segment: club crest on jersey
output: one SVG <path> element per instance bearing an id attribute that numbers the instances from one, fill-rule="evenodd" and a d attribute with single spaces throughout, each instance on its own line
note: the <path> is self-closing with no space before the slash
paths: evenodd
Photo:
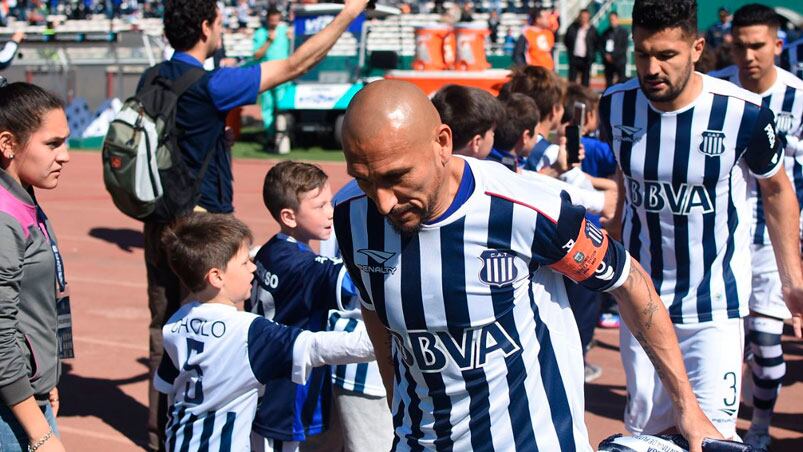
<path id="1" fill-rule="evenodd" d="M 716 157 L 724 153 L 725 149 L 724 138 L 725 140 L 725 134 L 720 131 L 705 130 L 707 131 L 702 132 L 702 141 L 699 148 L 700 151 L 707 156 Z"/>
<path id="2" fill-rule="evenodd" d="M 397 268 L 396 266 L 386 266 L 385 263 L 397 254 L 393 252 L 391 252 L 367 249 L 360 249 L 356 251 L 368 258 L 368 264 L 355 263 L 356 266 L 367 273 L 394 274 Z"/>
<path id="3" fill-rule="evenodd" d="M 500 287 L 506 284 L 512 283 L 516 279 L 518 272 L 515 265 L 515 253 L 509 250 L 487 250 L 481 253 L 480 259 L 483 264 L 479 277 L 482 282 L 488 285 Z"/>
<path id="4" fill-rule="evenodd" d="M 621 142 L 628 142 L 632 143 L 637 141 L 640 138 L 642 130 L 641 128 L 629 126 L 620 125 L 616 125 L 615 128 L 619 133 L 614 133 L 614 139 L 615 139 Z"/>
<path id="5" fill-rule="evenodd" d="M 779 112 L 776 117 L 776 127 L 777 133 L 782 134 L 788 134 L 792 129 L 794 121 L 794 117 L 792 113 L 788 112 Z"/>

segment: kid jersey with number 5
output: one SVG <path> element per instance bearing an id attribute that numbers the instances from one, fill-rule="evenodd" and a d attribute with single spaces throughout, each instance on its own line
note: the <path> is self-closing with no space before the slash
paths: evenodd
<path id="1" fill-rule="evenodd" d="M 255 314 L 239 311 L 233 306 L 193 302 L 180 308 L 168 321 L 163 330 L 165 354 L 154 379 L 156 389 L 168 395 L 169 419 L 166 428 L 166 450 L 250 450 L 249 436 L 256 411 L 258 397 L 262 395 L 265 382 L 275 378 L 291 378 L 294 346 L 301 330 L 275 323 Z"/>

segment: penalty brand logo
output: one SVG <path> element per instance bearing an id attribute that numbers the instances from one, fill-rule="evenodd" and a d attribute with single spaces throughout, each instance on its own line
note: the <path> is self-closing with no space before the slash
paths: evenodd
<path id="1" fill-rule="evenodd" d="M 615 133 L 614 136 L 615 139 L 621 142 L 627 142 L 632 143 L 636 142 L 640 138 L 642 130 L 641 128 L 629 126 L 620 125 L 616 125 L 615 128 L 619 133 Z"/>
<path id="2" fill-rule="evenodd" d="M 368 258 L 368 264 L 361 264 L 357 263 L 356 266 L 367 273 L 394 274 L 397 268 L 396 266 L 385 266 L 386 262 L 395 256 L 397 253 L 391 252 L 367 249 L 361 249 L 356 251 L 361 254 L 362 254 Z"/>

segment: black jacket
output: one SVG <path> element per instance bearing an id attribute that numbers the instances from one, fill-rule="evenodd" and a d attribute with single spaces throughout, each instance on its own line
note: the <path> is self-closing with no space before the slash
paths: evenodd
<path id="1" fill-rule="evenodd" d="M 564 43 L 570 56 L 574 55 L 574 48 L 580 26 L 579 22 L 575 21 L 569 27 L 564 37 Z M 596 51 L 597 39 L 598 38 L 595 26 L 591 25 L 586 35 L 587 57 L 593 59 Z"/>
<path id="2" fill-rule="evenodd" d="M 603 56 L 609 54 L 612 56 L 612 63 L 622 63 L 626 62 L 627 54 L 627 50 L 629 43 L 629 34 L 627 30 L 620 26 L 616 28 L 609 27 L 601 36 L 599 43 L 599 51 Z M 608 52 L 607 42 L 612 39 L 613 45 L 613 50 Z"/>

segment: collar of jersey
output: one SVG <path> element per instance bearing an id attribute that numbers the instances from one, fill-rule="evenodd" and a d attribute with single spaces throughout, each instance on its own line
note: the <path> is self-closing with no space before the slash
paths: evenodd
<path id="1" fill-rule="evenodd" d="M 453 156 L 464 160 L 469 167 L 474 178 L 474 189 L 472 194 L 456 209 L 452 213 L 445 217 L 440 218 L 436 221 L 431 223 L 422 223 L 422 230 L 436 229 L 449 224 L 465 215 L 466 208 L 479 193 L 484 193 L 484 186 L 482 176 L 474 164 L 479 161 L 473 158 L 468 158 L 464 156 L 456 155 Z"/>
<path id="2" fill-rule="evenodd" d="M 197 59 L 190 55 L 185 52 L 180 52 L 176 51 L 172 56 L 171 61 L 177 61 L 198 67 L 203 68 L 203 62 L 198 61 Z"/>
<path id="3" fill-rule="evenodd" d="M 280 232 L 276 234 L 277 239 L 286 241 L 297 245 L 299 249 L 306 251 L 311 251 L 311 249 L 306 245 L 297 241 L 294 237 L 288 235 Z"/>

